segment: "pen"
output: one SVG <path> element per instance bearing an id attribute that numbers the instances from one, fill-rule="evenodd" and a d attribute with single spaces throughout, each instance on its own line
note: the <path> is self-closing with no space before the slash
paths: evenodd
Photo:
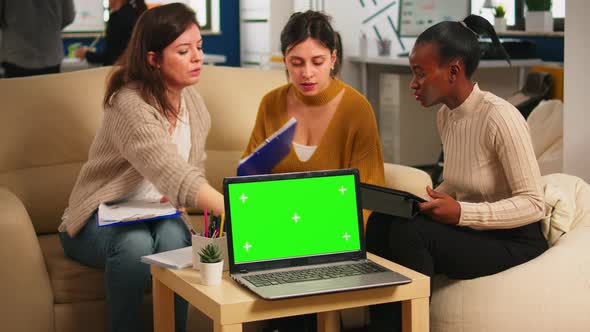
<path id="1" fill-rule="evenodd" d="M 182 211 L 181 216 L 180 216 L 183 222 L 189 231 L 192 235 L 196 235 L 197 233 L 193 227 L 186 212 L 184 211 Z"/>
<path id="2" fill-rule="evenodd" d="M 205 237 L 208 237 L 208 213 L 207 209 L 204 209 L 204 233 Z"/>
<path id="3" fill-rule="evenodd" d="M 93 41 L 88 47 L 89 49 L 93 49 L 99 41 L 100 40 L 102 36 L 101 37 L 100 35 L 96 37 Z"/>
<path id="4" fill-rule="evenodd" d="M 221 223 L 219 231 L 219 237 L 222 237 L 224 233 L 223 230 L 224 229 L 225 215 L 226 214 L 222 213 L 221 218 Z"/>
<path id="5" fill-rule="evenodd" d="M 220 223 L 220 217 L 218 216 L 212 216 L 211 219 L 212 219 L 212 223 L 210 233 L 218 232 L 218 228 Z M 211 236 L 214 237 L 216 236 Z"/>

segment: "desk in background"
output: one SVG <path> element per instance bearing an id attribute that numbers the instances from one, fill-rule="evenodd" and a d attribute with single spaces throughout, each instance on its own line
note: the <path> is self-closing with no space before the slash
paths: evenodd
<path id="1" fill-rule="evenodd" d="M 408 58 L 376 57 L 361 57 L 356 56 L 347 58 L 351 63 L 359 65 L 361 91 L 367 98 L 375 110 L 383 149 L 383 157 L 386 162 L 412 166 L 428 166 L 433 165 L 437 162 L 441 149 L 441 143 L 436 126 L 436 113 L 440 105 L 424 108 L 414 99 L 413 92 L 409 87 L 412 76 Z M 541 59 L 517 59 L 512 61 L 511 68 L 505 60 L 481 60 L 478 69 L 474 75 L 473 80 L 479 83 L 481 89 L 491 92 L 501 97 L 505 98 L 519 90 L 524 83 L 528 68 L 543 63 Z"/>

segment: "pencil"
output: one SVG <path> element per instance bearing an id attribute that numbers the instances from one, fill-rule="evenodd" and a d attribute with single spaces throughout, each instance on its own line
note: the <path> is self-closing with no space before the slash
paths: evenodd
<path id="1" fill-rule="evenodd" d="M 207 209 L 204 209 L 204 232 L 205 237 L 208 237 L 208 213 Z"/>
<path id="2" fill-rule="evenodd" d="M 225 213 L 222 213 L 221 218 L 221 222 L 219 230 L 219 237 L 222 237 L 224 233 L 223 231 L 224 227 L 225 215 Z"/>

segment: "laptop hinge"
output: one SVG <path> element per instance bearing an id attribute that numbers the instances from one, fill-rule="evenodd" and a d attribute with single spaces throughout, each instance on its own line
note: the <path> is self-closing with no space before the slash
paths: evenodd
<path id="1" fill-rule="evenodd" d="M 248 270 L 243 269 L 238 272 L 241 273 L 247 274 L 248 272 Z"/>

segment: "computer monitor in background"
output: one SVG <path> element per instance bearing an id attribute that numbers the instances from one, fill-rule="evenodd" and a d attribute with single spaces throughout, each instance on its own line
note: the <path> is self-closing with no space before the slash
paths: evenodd
<path id="1" fill-rule="evenodd" d="M 74 21 L 63 29 L 64 32 L 69 33 L 103 33 L 106 27 L 105 22 L 105 8 L 102 1 L 90 0 L 74 0 L 74 4 L 76 15 Z M 108 10 L 106 12 L 108 16 Z"/>
<path id="2" fill-rule="evenodd" d="M 471 0 L 401 0 L 399 12 L 399 29 L 401 37 L 416 37 L 426 29 L 431 26 L 442 21 L 452 20 L 457 21 L 463 19 L 471 13 Z"/>

